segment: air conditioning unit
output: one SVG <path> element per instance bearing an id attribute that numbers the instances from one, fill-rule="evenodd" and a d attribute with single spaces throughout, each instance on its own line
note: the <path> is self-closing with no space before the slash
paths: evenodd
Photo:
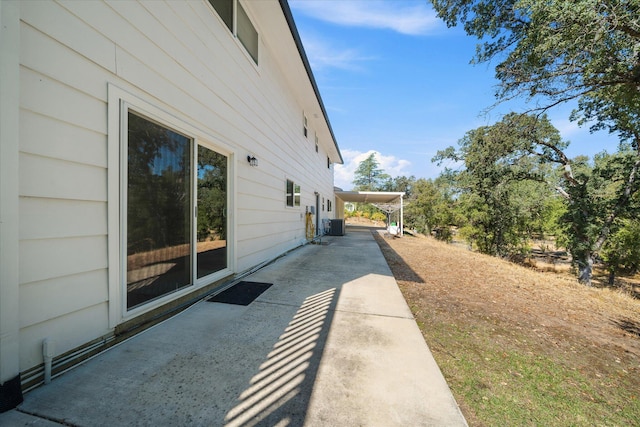
<path id="1" fill-rule="evenodd" d="M 343 236 L 345 233 L 345 224 L 344 219 L 331 219 L 331 221 L 329 235 L 334 236 Z"/>

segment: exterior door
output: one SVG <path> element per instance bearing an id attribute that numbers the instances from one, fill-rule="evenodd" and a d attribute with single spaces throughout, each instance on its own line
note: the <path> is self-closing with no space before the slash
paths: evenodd
<path id="1" fill-rule="evenodd" d="M 123 189 L 126 193 L 126 260 L 126 309 L 130 310 L 184 288 L 191 286 L 212 274 L 228 268 L 227 243 L 227 174 L 228 157 L 200 144 L 192 137 L 185 135 L 136 113 L 129 111 L 127 115 L 127 145 L 126 184 Z"/>

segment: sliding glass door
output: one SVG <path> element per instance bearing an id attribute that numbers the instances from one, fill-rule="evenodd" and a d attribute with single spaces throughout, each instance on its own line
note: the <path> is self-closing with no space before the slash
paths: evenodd
<path id="1" fill-rule="evenodd" d="M 198 146 L 197 195 L 197 278 L 201 278 L 225 268 L 227 264 L 227 220 L 226 216 L 227 194 L 227 157 L 202 146 Z"/>
<path id="2" fill-rule="evenodd" d="M 227 157 L 196 143 L 194 138 L 180 133 L 132 112 L 127 113 L 126 233 L 126 306 L 128 310 L 194 284 L 196 280 L 227 268 L 227 217 Z"/>

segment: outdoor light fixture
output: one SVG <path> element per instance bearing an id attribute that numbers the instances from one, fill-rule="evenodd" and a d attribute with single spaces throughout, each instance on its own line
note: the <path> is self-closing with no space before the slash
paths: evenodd
<path id="1" fill-rule="evenodd" d="M 258 165 L 258 160 L 255 156 L 249 155 L 247 157 L 247 161 L 249 162 L 250 166 L 255 167 L 259 166 Z"/>

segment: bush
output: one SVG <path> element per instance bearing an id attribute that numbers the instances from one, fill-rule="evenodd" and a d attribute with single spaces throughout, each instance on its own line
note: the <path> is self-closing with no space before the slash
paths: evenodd
<path id="1" fill-rule="evenodd" d="M 453 234 L 451 228 L 449 227 L 435 227 L 432 232 L 433 235 L 436 239 L 447 242 L 451 242 L 453 238 Z"/>
<path id="2" fill-rule="evenodd" d="M 384 221 L 386 220 L 386 216 L 384 213 L 380 212 L 376 212 L 371 215 L 371 219 L 375 221 Z"/>

